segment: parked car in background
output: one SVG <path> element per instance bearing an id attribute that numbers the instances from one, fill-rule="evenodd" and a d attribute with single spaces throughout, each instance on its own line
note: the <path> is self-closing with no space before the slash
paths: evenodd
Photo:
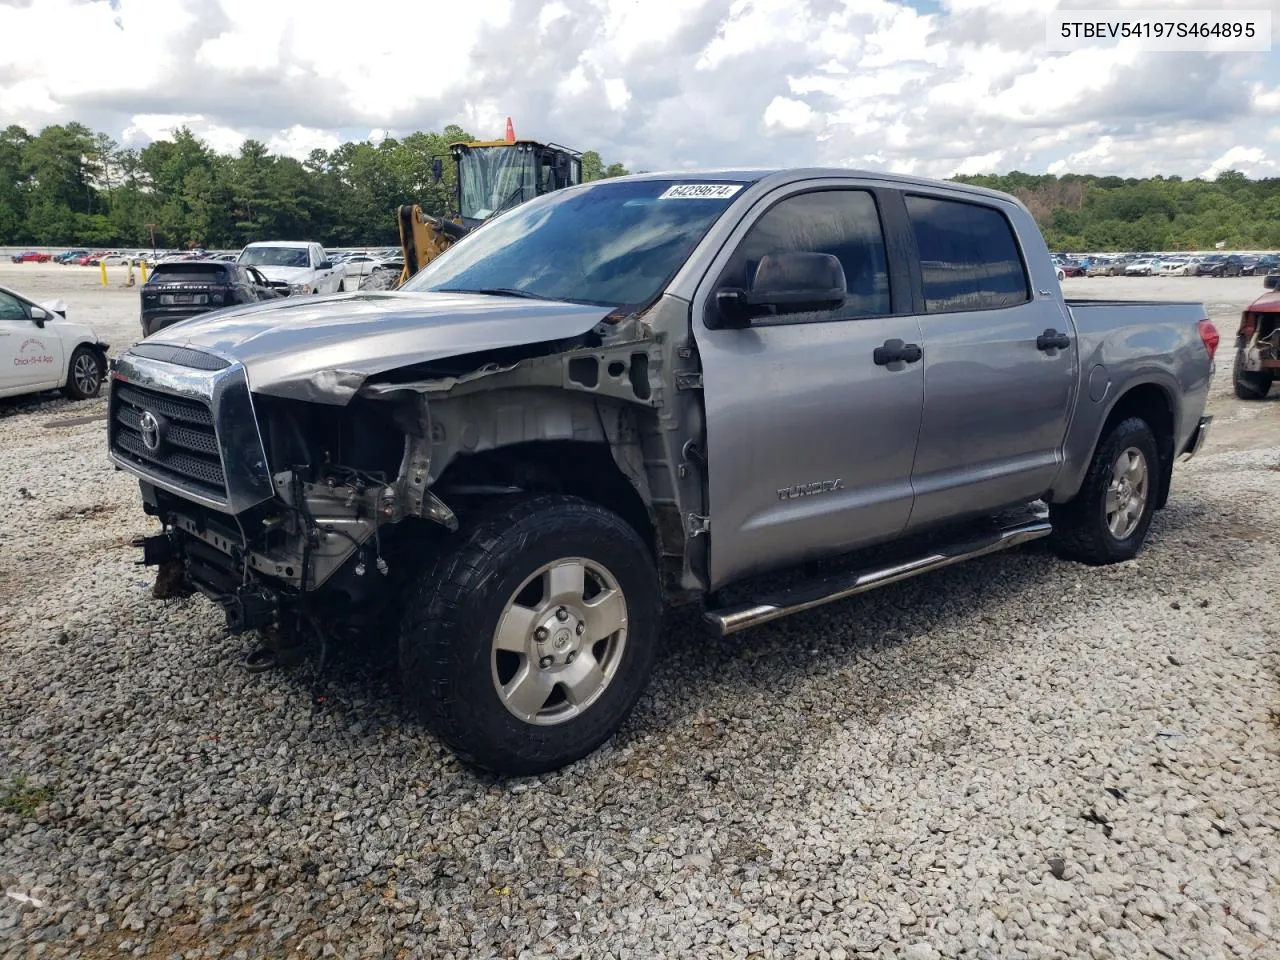
<path id="1" fill-rule="evenodd" d="M 286 282 L 293 294 L 325 294 L 346 291 L 345 272 L 343 266 L 332 264 L 319 243 L 296 241 L 263 241 L 249 244 L 237 255 L 237 263 L 257 267 L 269 280 Z"/>
<path id="2" fill-rule="evenodd" d="M 13 263 L 25 263 L 29 262 L 40 263 L 45 263 L 51 260 L 52 255 L 34 250 L 30 250 L 10 256 Z"/>
<path id="3" fill-rule="evenodd" d="M 194 316 L 228 307 L 278 298 L 289 294 L 288 285 L 283 281 L 271 282 L 255 267 L 212 259 L 207 260 L 169 261 L 157 264 L 140 291 L 142 336 L 147 337 L 162 329 Z"/>
<path id="4" fill-rule="evenodd" d="M 19 395 L 59 389 L 70 399 L 81 400 L 97 396 L 106 374 L 108 344 L 100 340 L 91 327 L 67 321 L 65 307 L 57 303 L 37 303 L 8 288 L 0 287 L 0 397 Z"/>
<path id="5" fill-rule="evenodd" d="M 1190 258 L 1180 257 L 1162 261 L 1159 273 L 1162 276 L 1186 276 L 1191 275 L 1192 266 L 1192 262 Z"/>
<path id="6" fill-rule="evenodd" d="M 1265 254 L 1260 257 L 1255 265 L 1255 275 L 1263 275 L 1280 269 L 1280 255 L 1272 254 Z"/>
<path id="7" fill-rule="evenodd" d="M 1280 290 L 1271 289 L 1243 311 L 1236 337 L 1236 351 L 1233 367 L 1233 388 L 1237 397 L 1244 400 L 1260 400 L 1265 398 L 1276 379 L 1280 377 Z"/>
<path id="8" fill-rule="evenodd" d="M 1223 277 L 1237 277 L 1243 275 L 1243 258 L 1239 255 L 1211 255 L 1206 257 L 1199 267 L 1197 276 Z"/>
<path id="9" fill-rule="evenodd" d="M 350 284 L 352 289 L 358 289 L 358 281 L 370 275 L 383 259 L 369 254 L 350 254 L 341 261 L 347 279 L 357 281 Z"/>
<path id="10" fill-rule="evenodd" d="M 1152 276 L 1158 274 L 1163 263 L 1158 259 L 1136 259 L 1125 266 L 1125 276 Z"/>
<path id="11" fill-rule="evenodd" d="M 80 249 L 78 250 L 69 250 L 58 254 L 52 258 L 52 261 L 64 265 L 75 261 L 84 256 L 88 255 L 89 251 Z"/>
<path id="12" fill-rule="evenodd" d="M 141 541 L 143 563 L 162 566 L 163 582 L 217 599 L 232 633 L 263 629 L 264 652 L 385 632 L 398 638 L 402 689 L 425 723 L 467 763 L 514 776 L 544 773 L 587 756 L 615 733 L 643 693 L 659 650 L 666 605 L 693 603 L 716 634 L 729 634 L 933 569 L 1048 536 L 1065 558 L 1105 565 L 1136 557 L 1169 493 L 1175 459 L 1198 452 L 1210 423 L 1204 412 L 1218 336 L 1202 304 L 1064 300 L 1033 215 L 1012 196 L 959 184 L 841 170 L 651 175 L 606 179 L 531 199 L 464 237 L 390 294 L 253 305 L 193 319 L 127 351 L 114 366 L 107 444 L 114 464 L 138 477 L 140 498 L 163 532 Z M 175 410 L 197 455 L 165 444 L 163 417 Z M 891 229 L 881 227 L 880 206 L 899 211 Z"/>
<path id="13" fill-rule="evenodd" d="M 1254 276 L 1260 257 L 1254 255 L 1241 255 L 1241 276 Z"/>

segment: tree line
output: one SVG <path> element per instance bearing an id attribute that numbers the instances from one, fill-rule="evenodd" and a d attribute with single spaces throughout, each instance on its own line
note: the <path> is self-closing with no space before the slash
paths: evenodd
<path id="1" fill-rule="evenodd" d="M 1251 180 L 1238 171 L 1227 170 L 1210 180 L 1159 176 L 1143 179 L 1081 175 L 1034 175 L 1017 172 L 996 176 L 968 176 L 955 179 L 1011 193 L 1021 199 L 1037 220 L 1051 249 L 1070 251 L 1126 251 L 1207 250 L 1222 242 L 1229 249 L 1280 249 L 1280 178 Z"/>
<path id="2" fill-rule="evenodd" d="M 398 244 L 395 210 L 400 204 L 417 203 L 434 216 L 453 213 L 456 178 L 448 144 L 477 139 L 456 125 L 378 142 L 345 142 L 332 151 L 314 149 L 304 161 L 271 153 L 262 142 L 248 138 L 233 156 L 217 152 L 184 127 L 140 149 L 122 148 L 108 136 L 77 123 L 48 126 L 35 135 L 14 124 L 0 132 L 0 244 L 148 247 L 177 248 L 235 249 L 250 241 L 275 238 L 313 239 L 332 247 Z M 624 175 L 628 172 L 620 163 L 605 164 L 596 151 L 586 151 L 582 156 L 584 180 Z M 433 160 L 442 159 L 442 180 L 433 178 Z"/>
<path id="3" fill-rule="evenodd" d="M 313 238 L 331 247 L 395 244 L 399 239 L 393 211 L 403 203 L 417 203 L 434 216 L 452 213 L 456 180 L 447 144 L 476 139 L 456 125 L 377 142 L 345 142 L 332 151 L 314 149 L 304 161 L 272 153 L 261 141 L 247 139 L 235 155 L 216 152 L 185 127 L 143 148 L 122 148 L 106 134 L 73 123 L 49 126 L 34 134 L 15 124 L 0 132 L 0 244 L 150 247 L 153 235 L 159 248 L 237 248 L 250 241 L 273 238 Z M 994 188 L 1018 196 L 1033 213 L 1053 250 L 1148 250 L 1230 248 L 1280 248 L 1280 178 L 1252 180 L 1237 171 L 1225 171 L 1212 180 L 1157 176 L 1145 179 L 1075 175 L 1008 174 L 956 177 L 957 181 Z M 627 174 L 621 163 L 606 164 L 596 151 L 583 154 L 584 180 Z M 433 179 L 433 160 L 443 158 L 443 180 Z"/>

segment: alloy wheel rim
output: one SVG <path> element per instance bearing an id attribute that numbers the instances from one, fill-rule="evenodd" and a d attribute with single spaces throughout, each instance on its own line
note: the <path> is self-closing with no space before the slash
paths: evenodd
<path id="1" fill-rule="evenodd" d="M 83 355 L 76 359 L 74 374 L 74 379 L 79 390 L 85 394 L 92 395 L 97 388 L 98 382 L 97 364 L 88 355 Z"/>
<path id="2" fill-rule="evenodd" d="M 526 579 L 506 603 L 491 642 L 491 672 L 495 691 L 507 711 L 525 722 L 543 726 L 558 725 L 581 715 L 600 698 L 617 674 L 628 634 L 627 603 L 617 580 L 609 570 L 597 562 L 582 558 L 563 558 L 543 565 Z"/>
<path id="3" fill-rule="evenodd" d="M 1107 489 L 1105 504 L 1106 521 L 1109 532 L 1116 540 L 1125 540 L 1134 533 L 1142 519 L 1150 494 L 1149 470 L 1146 457 L 1137 447 L 1129 447 L 1121 452 L 1113 464 L 1111 479 Z"/>

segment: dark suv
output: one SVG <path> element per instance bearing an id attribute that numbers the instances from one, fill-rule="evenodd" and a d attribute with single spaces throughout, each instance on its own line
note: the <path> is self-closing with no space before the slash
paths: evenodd
<path id="1" fill-rule="evenodd" d="M 1198 276 L 1229 277 L 1238 277 L 1244 275 L 1244 261 L 1240 255 L 1233 254 L 1231 255 L 1212 255 L 1205 258 L 1200 265 L 1198 272 Z"/>
<path id="2" fill-rule="evenodd" d="M 229 306 L 271 299 L 288 295 L 288 285 L 267 280 L 256 268 L 236 263 L 213 261 L 175 261 L 158 263 L 141 290 L 141 325 L 144 338 L 172 324 L 196 315 Z"/>

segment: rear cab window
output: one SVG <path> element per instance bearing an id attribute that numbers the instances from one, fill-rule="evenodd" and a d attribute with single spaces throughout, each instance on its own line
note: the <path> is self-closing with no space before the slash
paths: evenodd
<path id="1" fill-rule="evenodd" d="M 1031 284 L 1012 225 L 1001 211 L 983 203 L 909 194 L 904 198 L 919 257 L 926 313 L 935 313 L 996 309 L 1018 305 L 1031 300 Z"/>

